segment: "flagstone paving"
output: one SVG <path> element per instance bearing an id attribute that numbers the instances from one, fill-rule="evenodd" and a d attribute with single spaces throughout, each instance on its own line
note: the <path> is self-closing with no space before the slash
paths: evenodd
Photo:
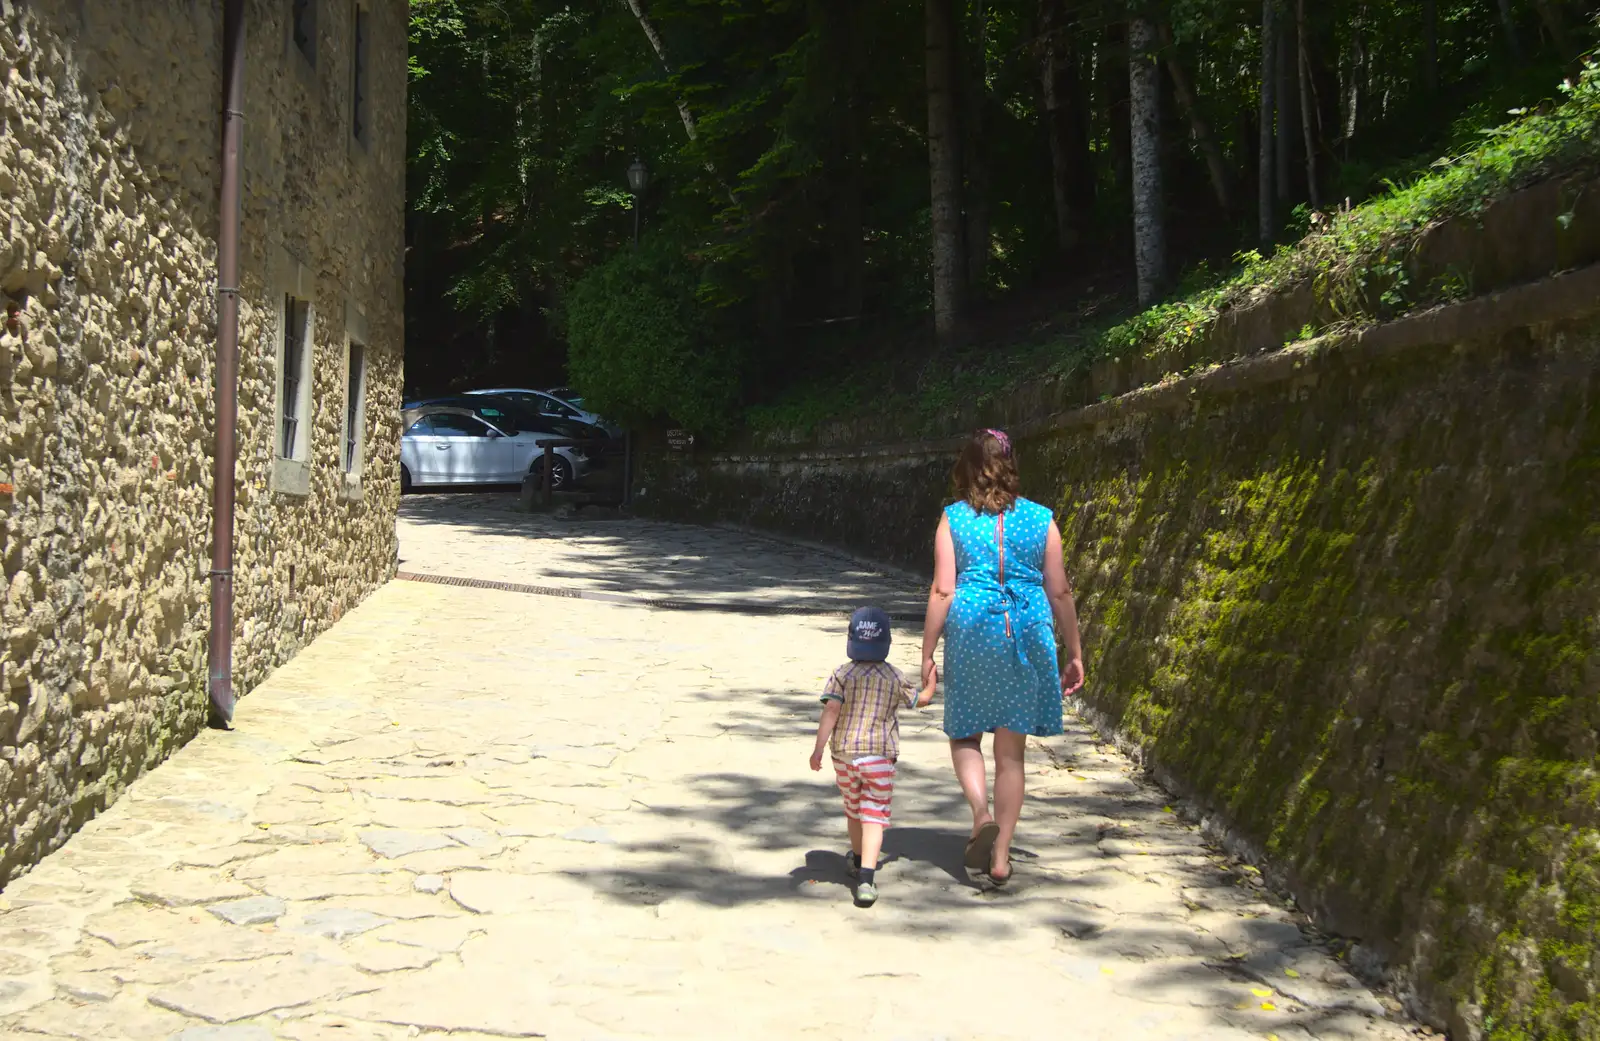
<path id="1" fill-rule="evenodd" d="M 514 495 L 457 493 L 407 497 L 400 515 L 402 572 L 472 578 L 558 588 L 615 597 L 662 598 L 689 605 L 743 604 L 766 610 L 847 610 L 871 601 L 897 614 L 921 614 L 927 596 L 924 583 L 837 552 L 728 528 L 698 527 L 610 515 L 605 510 L 584 508 L 573 517 L 521 511 Z M 930 553 L 935 521 L 929 524 Z"/>
<path id="2" fill-rule="evenodd" d="M 391 582 L 240 703 L 235 731 L 203 733 L 0 897 L 0 1037 L 198 1041 L 531 1037 L 561 1038 L 1206 1039 L 1400 1038 L 1410 1033 L 1252 873 L 1208 849 L 1161 795 L 1081 726 L 1035 747 L 1015 883 L 998 892 L 970 881 L 960 867 L 964 806 L 950 776 L 935 707 L 908 717 L 879 906 L 854 909 L 842 869 L 843 828 L 830 777 L 807 769 L 818 687 L 843 650 L 837 617 L 669 611 L 471 588 Z M 840 559 L 785 549 L 790 607 L 825 587 Z M 537 550 L 544 567 L 579 573 L 593 564 L 580 544 L 546 537 Z M 681 556 L 714 564 L 719 536 L 693 530 Z M 464 533 L 446 531 L 464 570 L 484 567 Z M 895 660 L 914 664 L 916 634 L 902 631 Z M 439 552 L 403 526 L 405 553 Z M 718 597 L 762 596 L 721 577 Z M 729 535 L 730 555 L 751 543 Z M 671 548 L 664 528 L 651 551 Z"/>

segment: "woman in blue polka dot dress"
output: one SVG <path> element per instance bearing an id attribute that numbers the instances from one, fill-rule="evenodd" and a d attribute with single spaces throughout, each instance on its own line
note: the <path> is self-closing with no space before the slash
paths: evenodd
<path id="1" fill-rule="evenodd" d="M 945 510 L 935 536 L 935 573 L 926 615 L 922 670 L 925 684 L 938 673 L 933 652 L 944 637 L 945 731 L 950 739 L 954 768 L 973 815 L 972 834 L 966 849 L 966 865 L 1002 886 L 1011 876 L 1010 847 L 1024 799 L 1024 757 L 1027 737 L 1062 733 L 1062 700 L 1082 685 L 1084 674 L 1075 608 L 1064 565 L 1061 536 L 1049 508 L 1018 496 L 1018 474 L 1010 440 L 1003 431 L 986 430 L 976 433 L 960 455 L 953 474 L 958 500 Z M 992 732 L 995 767 L 993 807 L 990 811 L 982 736 Z M 1064 646 L 1058 664 L 1057 637 Z"/>

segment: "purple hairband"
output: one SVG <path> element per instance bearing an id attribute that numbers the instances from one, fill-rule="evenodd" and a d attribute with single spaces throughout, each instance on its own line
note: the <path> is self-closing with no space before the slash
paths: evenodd
<path id="1" fill-rule="evenodd" d="M 1007 434 L 1002 430 L 990 428 L 985 431 L 998 442 L 1004 455 L 1009 457 L 1012 452 L 1012 448 L 1010 440 Z"/>

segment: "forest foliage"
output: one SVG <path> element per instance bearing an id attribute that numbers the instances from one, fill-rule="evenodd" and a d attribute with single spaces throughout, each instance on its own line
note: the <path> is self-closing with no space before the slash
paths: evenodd
<path id="1" fill-rule="evenodd" d="M 628 421 L 670 420 L 713 432 L 747 418 L 805 420 L 872 400 L 879 385 L 937 408 L 964 373 L 971 393 L 1097 352 L 1178 337 L 1260 281 L 1371 262 L 1370 246 L 1594 144 L 1595 76 L 1579 72 L 1594 35 L 1594 4 L 1571 0 L 584 0 L 411 0 L 410 313 L 418 341 L 452 328 L 451 362 L 426 379 L 466 381 L 498 365 L 534 369 L 561 363 L 594 406 Z M 649 168 L 649 184 L 635 196 L 626 175 L 636 159 Z"/>

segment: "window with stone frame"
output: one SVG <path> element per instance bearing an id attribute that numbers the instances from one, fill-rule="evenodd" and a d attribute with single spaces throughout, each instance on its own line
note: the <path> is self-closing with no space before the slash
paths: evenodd
<path id="1" fill-rule="evenodd" d="M 316 62 L 316 30 L 317 0 L 288 0 L 290 7 L 290 34 L 293 45 L 313 67 Z"/>
<path id="2" fill-rule="evenodd" d="M 308 414 L 309 390 L 307 382 L 311 359 L 311 314 L 309 302 L 286 294 L 283 311 L 283 337 L 279 381 L 279 405 L 278 456 L 283 459 L 300 460 L 305 458 L 307 435 L 305 425 Z"/>
<path id="3" fill-rule="evenodd" d="M 342 467 L 347 474 L 359 475 L 362 468 L 362 460 L 366 375 L 364 345 L 352 340 L 349 345 Z"/>
<path id="4" fill-rule="evenodd" d="M 352 136 L 364 145 L 368 139 L 369 109 L 369 60 L 370 18 L 368 10 L 359 2 L 354 5 L 352 48 Z"/>

